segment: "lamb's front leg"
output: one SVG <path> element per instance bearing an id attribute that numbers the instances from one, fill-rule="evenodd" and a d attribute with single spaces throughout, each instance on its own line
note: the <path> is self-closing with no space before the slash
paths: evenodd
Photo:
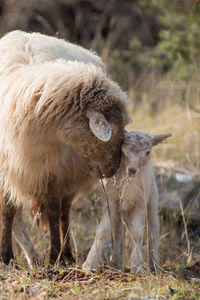
<path id="1" fill-rule="evenodd" d="M 97 228 L 96 232 L 95 239 L 87 257 L 82 267 L 83 270 L 87 271 L 92 270 L 96 270 L 98 267 L 109 263 L 112 245 L 111 232 L 111 226 L 110 219 L 108 213 L 107 206 L 106 204 L 103 208 L 103 215 L 100 223 Z"/>
<path id="2" fill-rule="evenodd" d="M 9 264 L 10 260 L 14 258 L 12 248 L 12 230 L 14 217 L 16 212 L 16 208 L 10 203 L 8 203 L 6 198 L 5 196 L 2 200 L 2 212 L 1 210 L 2 216 L 2 226 L 1 245 L 1 257 L 2 261 L 6 264 Z"/>
<path id="3" fill-rule="evenodd" d="M 61 202 L 58 198 L 54 197 L 50 197 L 48 198 L 47 207 L 47 215 L 49 224 L 50 234 L 51 244 L 50 253 L 50 257 L 49 261 L 52 265 L 56 263 L 60 258 L 61 252 L 60 230 L 60 218 Z"/>
<path id="4" fill-rule="evenodd" d="M 112 234 L 112 255 L 111 264 L 114 268 L 118 269 L 122 269 L 123 257 L 123 245 L 124 237 L 122 219 L 121 206 L 120 199 L 111 197 L 109 199 L 109 209 L 111 222 Z"/>
<path id="5" fill-rule="evenodd" d="M 130 237 L 131 243 L 131 255 L 130 260 L 131 272 L 136 273 L 140 273 L 143 269 L 143 261 L 142 248 L 143 244 L 144 226 L 146 212 L 145 214 L 145 208 L 134 208 L 130 214 L 129 213 L 128 221 L 127 226 L 128 224 L 128 233 Z"/>

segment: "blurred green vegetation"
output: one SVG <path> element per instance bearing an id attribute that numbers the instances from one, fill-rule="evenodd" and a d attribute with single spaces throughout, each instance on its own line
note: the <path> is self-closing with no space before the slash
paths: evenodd
<path id="1" fill-rule="evenodd" d="M 159 9 L 158 19 L 162 27 L 159 33 L 160 40 L 155 48 L 155 52 L 158 58 L 155 62 L 154 66 L 161 66 L 165 72 L 175 69 L 178 77 L 186 79 L 190 78 L 194 69 L 199 63 L 200 35 L 200 1 L 175 1 L 153 0 L 150 6 L 150 10 Z M 147 1 L 143 1 L 144 5 Z"/>
<path id="2" fill-rule="evenodd" d="M 170 1 L 162 0 L 101 0 L 97 1 L 89 0 L 38 0 L 0 0 L 0 35 L 12 30 L 19 29 L 27 31 L 37 31 L 47 34 L 57 36 L 97 51 L 106 63 L 110 74 L 123 88 L 129 92 L 130 99 L 136 104 L 150 99 L 150 107 L 151 111 L 162 108 L 161 101 L 164 105 L 171 100 L 166 90 L 176 91 L 175 99 L 185 102 L 185 92 L 192 79 L 198 86 L 200 67 L 199 69 L 200 59 L 199 51 L 200 45 L 200 0 L 174 0 Z M 152 89 L 159 94 L 159 98 L 151 93 Z M 190 98 L 190 102 L 195 101 Z"/>
<path id="3" fill-rule="evenodd" d="M 108 54 L 106 60 L 113 78 L 121 84 L 123 88 L 129 91 L 129 96 L 135 105 L 142 104 L 148 100 L 150 112 L 154 112 L 164 108 L 167 103 L 176 101 L 184 104 L 188 103 L 193 107 L 199 107 L 199 101 L 200 53 L 200 1 L 193 0 L 189 1 L 185 0 L 175 0 L 171 1 L 159 0 L 140 0 L 131 0 L 130 3 L 139 10 L 141 18 L 140 20 L 141 24 L 145 23 L 149 31 L 142 30 L 142 33 L 133 35 L 128 41 L 127 47 L 119 47 L 106 52 Z M 149 34 L 148 39 L 144 36 Z"/>

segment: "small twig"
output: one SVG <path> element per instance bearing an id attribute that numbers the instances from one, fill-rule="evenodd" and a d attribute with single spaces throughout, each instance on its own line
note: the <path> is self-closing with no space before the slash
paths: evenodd
<path id="1" fill-rule="evenodd" d="M 184 226 L 185 233 L 187 244 L 187 263 L 189 263 L 191 259 L 191 252 L 190 243 L 189 239 L 188 234 L 187 226 L 184 213 L 183 206 L 181 201 L 179 198 L 179 201 L 181 212 L 182 217 Z"/>
<path id="2" fill-rule="evenodd" d="M 62 243 L 61 248 L 59 254 L 57 258 L 56 263 L 58 263 L 62 254 L 64 247 L 67 241 L 69 235 L 70 227 L 71 227 L 69 223 L 69 225 L 67 231 L 64 238 L 63 239 L 63 245 Z M 75 214 L 75 209 L 71 218 L 71 220 L 72 220 Z"/>
<path id="3" fill-rule="evenodd" d="M 107 193 L 105 187 L 105 186 L 102 179 L 100 179 L 101 184 L 103 188 L 104 193 L 106 198 L 107 205 L 109 218 L 112 225 L 111 219 L 111 215 L 110 211 L 109 202 L 107 195 Z M 111 235 L 112 247 L 113 245 L 113 241 L 114 241 L 113 237 L 113 233 L 112 226 L 111 227 Z"/>
<path id="4" fill-rule="evenodd" d="M 147 259 L 148 271 L 150 271 L 150 252 L 149 254 L 150 250 L 149 235 L 148 216 L 149 218 L 148 214 L 147 203 L 146 195 L 146 191 L 145 186 L 144 179 L 143 177 L 143 182 L 144 198 L 145 203 L 146 219 L 146 226 L 147 242 Z"/>
<path id="5" fill-rule="evenodd" d="M 75 237 L 73 230 L 71 230 L 71 233 L 74 246 L 76 259 L 76 263 L 77 265 L 78 257 L 78 250 Z"/>

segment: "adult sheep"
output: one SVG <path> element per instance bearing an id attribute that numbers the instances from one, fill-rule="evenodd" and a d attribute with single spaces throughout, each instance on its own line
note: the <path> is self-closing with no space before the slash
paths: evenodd
<path id="1" fill-rule="evenodd" d="M 82 47 L 78 45 L 73 44 L 64 40 L 49 36 L 38 33 L 31 33 L 31 34 L 20 31 L 15 31 L 9 34 L 9 36 L 16 40 L 20 41 L 24 36 L 28 36 L 29 39 L 26 46 L 31 52 L 34 59 L 34 63 L 38 63 L 42 61 L 53 60 L 61 58 L 67 61 L 81 61 L 87 63 L 91 63 L 101 68 L 105 71 L 105 66 L 102 61 L 100 57 L 93 52 Z M 38 262 L 38 258 L 32 245 L 27 235 L 24 236 L 26 230 L 22 220 L 20 220 L 21 214 L 21 209 L 20 206 L 15 216 L 13 230 L 13 234 L 16 239 L 17 236 L 17 241 L 19 245 L 23 250 L 29 264 L 34 262 Z M 41 209 L 41 204 L 34 200 L 32 209 L 38 214 Z M 42 219 L 43 223 L 46 223 L 46 211 L 44 210 L 42 214 Z M 69 257 L 73 258 L 72 257 L 69 243 Z M 66 247 L 68 242 L 68 237 L 66 237 Z M 0 231 L 2 231 L 1 225 L 0 227 Z M 42 208 L 44 209 L 44 205 Z M 0 238 L 1 241 L 1 235 Z"/>
<path id="2" fill-rule="evenodd" d="M 50 263 L 55 263 L 61 249 L 60 230 L 60 221 L 61 225 L 62 236 L 65 237 L 68 227 L 68 216 L 74 193 L 86 191 L 101 177 L 111 177 L 119 167 L 121 155 L 121 146 L 124 134 L 124 127 L 129 120 L 125 102 L 126 96 L 117 85 L 106 76 L 102 69 L 97 67 L 89 61 L 81 62 L 66 61 L 65 50 L 54 37 L 55 46 L 46 36 L 40 35 L 37 42 L 37 35 L 17 31 L 8 34 L 0 40 L 0 78 L 1 82 L 0 99 L 0 173 L 2 208 L 2 219 L 3 223 L 1 249 L 1 256 L 4 263 L 8 263 L 13 256 L 11 240 L 13 219 L 18 205 L 22 205 L 24 197 L 37 199 L 41 205 L 45 205 L 50 229 L 51 242 L 50 257 Z M 61 256 L 64 261 L 68 256 L 68 246 L 65 247 Z"/>

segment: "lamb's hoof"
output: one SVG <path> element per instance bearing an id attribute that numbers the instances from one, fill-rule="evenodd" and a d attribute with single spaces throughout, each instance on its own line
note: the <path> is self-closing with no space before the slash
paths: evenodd
<path id="1" fill-rule="evenodd" d="M 144 270 L 143 265 L 139 266 L 134 266 L 136 265 L 132 266 L 131 267 L 131 273 L 133 274 L 140 275 L 144 274 Z"/>
<path id="2" fill-rule="evenodd" d="M 96 272 L 97 271 L 97 267 L 96 266 L 92 266 L 92 265 L 85 262 L 84 262 L 82 266 L 82 270 L 87 273 Z"/>
<path id="3" fill-rule="evenodd" d="M 44 267 L 44 262 L 42 262 L 39 258 L 37 259 L 30 259 L 28 262 L 28 264 L 30 269 L 34 269 L 36 267 Z"/>

